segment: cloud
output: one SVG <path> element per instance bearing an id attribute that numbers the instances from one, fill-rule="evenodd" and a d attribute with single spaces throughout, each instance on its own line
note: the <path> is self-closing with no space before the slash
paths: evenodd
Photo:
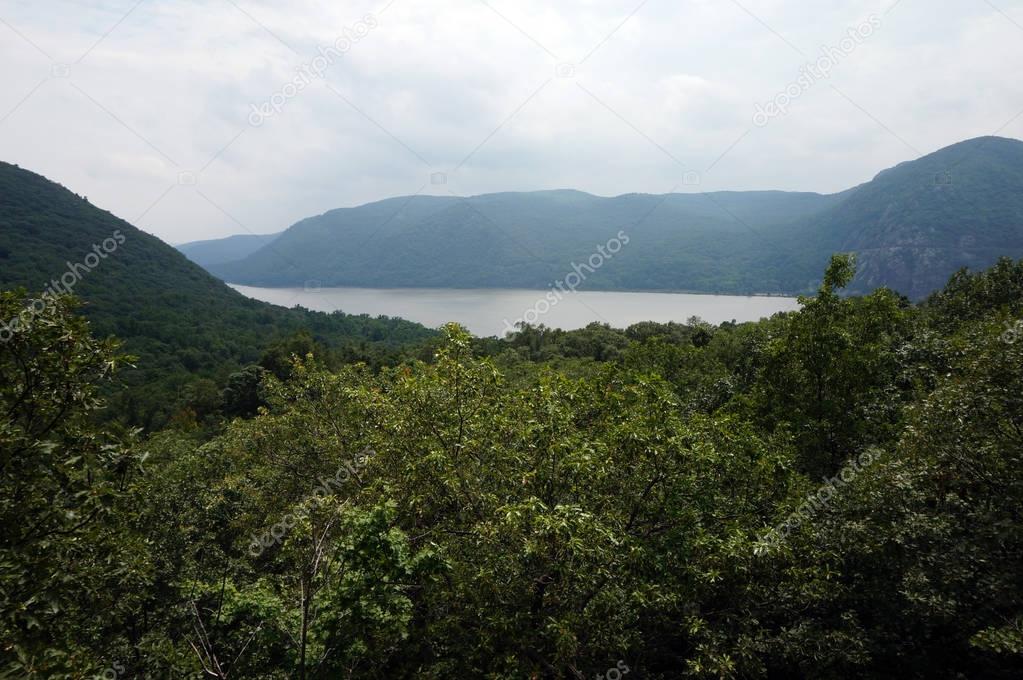
<path id="1" fill-rule="evenodd" d="M 1023 91 L 1011 68 L 1023 54 L 1023 2 L 961 3 L 939 9 L 916 0 L 893 2 L 838 0 L 824 8 L 807 0 L 682 1 L 594 0 L 559 3 L 519 0 L 348 3 L 167 0 L 42 3 L 0 0 L 0 146 L 3 159 L 43 173 L 171 243 L 249 231 L 266 234 L 328 209 L 415 192 L 459 194 L 569 187 L 606 195 L 670 191 L 688 170 L 699 172 L 701 183 L 678 190 L 767 189 L 838 191 L 868 179 L 880 169 L 968 137 L 994 133 L 1023 136 Z M 767 126 L 752 126 L 754 105 L 768 101 L 799 77 L 802 67 L 873 14 L 881 26 Z M 377 24 L 257 128 L 249 124 L 250 112 L 296 79 L 324 47 L 335 45 L 369 14 Z M 447 173 L 447 185 L 429 184 L 432 172 Z M 198 184 L 178 184 L 181 173 L 195 173 Z"/>

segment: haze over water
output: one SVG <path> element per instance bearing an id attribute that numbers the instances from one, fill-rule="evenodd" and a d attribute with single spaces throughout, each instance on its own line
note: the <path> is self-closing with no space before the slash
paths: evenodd
<path id="1" fill-rule="evenodd" d="M 267 288 L 231 285 L 248 297 L 287 307 L 298 305 L 315 311 L 394 316 L 436 327 L 450 321 L 457 321 L 478 336 L 503 335 L 511 325 L 524 318 L 535 323 L 568 330 L 581 328 L 595 321 L 623 328 L 642 321 L 684 322 L 693 315 L 714 324 L 729 321 L 754 321 L 781 311 L 798 309 L 797 299 L 784 297 L 711 295 L 671 293 L 584 291 L 566 294 L 555 304 L 548 306 L 542 302 L 546 291 L 515 289 L 379 289 L 343 287 L 308 290 L 301 288 Z"/>

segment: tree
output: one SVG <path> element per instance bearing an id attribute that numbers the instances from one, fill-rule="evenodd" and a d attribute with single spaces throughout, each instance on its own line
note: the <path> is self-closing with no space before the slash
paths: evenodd
<path id="1" fill-rule="evenodd" d="M 778 568 L 794 577 L 777 591 L 781 618 L 799 623 L 778 634 L 779 654 L 793 664 L 787 670 L 813 676 L 822 667 L 837 677 L 1016 678 L 1023 672 L 1023 524 L 1020 519 L 1023 490 L 1023 345 L 1005 343 L 1001 338 L 1002 324 L 991 319 L 964 327 L 957 339 L 960 355 L 934 391 L 911 406 L 903 436 L 886 451 L 874 451 L 873 460 L 838 491 L 820 511 L 794 533 Z"/>
<path id="2" fill-rule="evenodd" d="M 264 404 L 260 394 L 260 387 L 264 377 L 268 374 L 266 370 L 259 366 L 253 365 L 230 375 L 221 396 L 224 414 L 228 417 L 239 417 L 246 418 L 255 415 L 259 407 Z"/>
<path id="3" fill-rule="evenodd" d="M 60 296 L 27 301 L 23 293 L 0 292 L 0 319 L 21 317 L 23 321 L 0 347 L 0 641 L 0 660 L 9 674 L 32 677 L 65 677 L 69 672 L 100 667 L 111 626 L 95 617 L 97 611 L 117 612 L 118 596 L 143 582 L 134 539 L 120 531 L 118 514 L 128 500 L 127 492 L 139 468 L 140 460 L 129 448 L 131 433 L 123 437 L 94 425 L 93 416 L 102 406 L 97 385 L 107 381 L 128 358 L 117 354 L 117 343 L 92 339 L 87 323 L 74 315 L 75 301 Z"/>
<path id="4" fill-rule="evenodd" d="M 871 445 L 885 442 L 896 433 L 902 406 L 911 394 L 901 394 L 893 387 L 899 370 L 898 351 L 911 330 L 900 297 L 883 288 L 863 298 L 843 298 L 839 293 L 855 273 L 853 258 L 837 254 L 831 261 L 817 296 L 799 298 L 802 309 L 790 316 L 780 335 L 769 344 L 762 371 L 753 389 L 752 401 L 762 423 L 771 430 L 788 429 L 795 437 L 803 470 L 814 476 L 833 474 L 847 457 Z"/>

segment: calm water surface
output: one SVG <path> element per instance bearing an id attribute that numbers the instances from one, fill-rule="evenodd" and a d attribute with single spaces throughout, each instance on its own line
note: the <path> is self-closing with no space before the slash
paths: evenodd
<path id="1" fill-rule="evenodd" d="M 694 315 L 715 324 L 727 321 L 753 321 L 779 312 L 798 309 L 795 298 L 708 295 L 665 293 L 585 291 L 565 294 L 554 303 L 544 297 L 547 291 L 507 289 L 401 289 L 325 288 L 314 290 L 299 288 L 267 288 L 233 285 L 235 289 L 249 297 L 287 307 L 298 305 L 314 310 L 401 317 L 435 328 L 449 321 L 457 321 L 478 336 L 501 335 L 519 320 L 566 329 L 581 328 L 594 321 L 606 322 L 615 327 L 624 327 L 642 321 L 683 322 Z"/>

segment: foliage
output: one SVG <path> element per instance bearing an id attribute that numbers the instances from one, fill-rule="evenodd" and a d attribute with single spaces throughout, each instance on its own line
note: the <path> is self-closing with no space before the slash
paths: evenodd
<path id="1" fill-rule="evenodd" d="M 90 416 L 102 406 L 96 391 L 125 361 L 114 342 L 93 340 L 85 321 L 73 315 L 72 301 L 58 298 L 37 311 L 29 325 L 20 327 L 0 348 L 0 641 L 0 673 L 64 678 L 74 671 L 87 670 L 93 661 L 88 651 L 99 649 L 109 632 L 106 622 L 93 620 L 97 610 L 114 616 L 121 607 L 117 595 L 142 581 L 143 563 L 135 552 L 141 540 L 118 532 L 118 526 L 129 513 L 128 494 L 142 459 L 132 446 L 132 432 L 120 434 L 95 427 Z M 21 311 L 22 294 L 0 292 L 0 316 L 11 319 Z"/>
<path id="2" fill-rule="evenodd" d="M 404 345 L 423 341 L 434 332 L 405 320 L 359 315 L 314 313 L 300 308 L 285 309 L 245 298 L 157 239 L 44 178 L 11 165 L 0 163 L 0 289 L 22 288 L 39 292 L 57 282 L 57 292 L 64 290 L 60 280 L 73 268 L 79 277 L 67 276 L 75 295 L 87 303 L 82 309 L 97 337 L 113 335 L 121 339 L 126 350 L 142 359 L 137 370 L 125 371 L 119 381 L 124 388 L 105 392 L 112 406 L 108 413 L 122 422 L 152 430 L 159 429 L 188 406 L 186 390 L 198 378 L 212 379 L 222 386 L 230 374 L 258 362 L 267 348 L 302 333 L 346 360 L 379 364 L 396 362 Z M 90 271 L 84 268 L 86 256 L 99 262 Z M 110 244 L 114 250 L 105 253 L 101 244 L 119 234 Z M 0 323 L 9 323 L 13 317 L 3 317 Z M 93 254 L 96 247 L 104 257 Z"/>
<path id="3" fill-rule="evenodd" d="M 507 339 L 474 338 L 453 324 L 391 365 L 352 363 L 332 354 L 313 333 L 285 336 L 225 383 L 196 381 L 182 397 L 188 411 L 173 426 L 140 440 L 96 425 L 97 389 L 118 363 L 113 343 L 95 340 L 64 298 L 2 346 L 3 544 L 0 549 L 1 663 L 15 677 L 84 677 L 120 662 L 125 677 L 309 678 L 587 678 L 621 667 L 648 678 L 1014 678 L 1023 673 L 1023 522 L 1023 341 L 1008 332 L 1019 318 L 1018 263 L 1002 262 L 986 273 L 958 275 L 925 305 L 915 306 L 884 288 L 859 298 L 839 294 L 855 277 L 854 259 L 836 255 L 816 296 L 803 298 L 801 310 L 746 324 L 638 324 L 623 331 L 599 324 L 569 332 L 525 325 Z M 4 314 L 15 315 L 24 293 L 0 297 Z"/>

